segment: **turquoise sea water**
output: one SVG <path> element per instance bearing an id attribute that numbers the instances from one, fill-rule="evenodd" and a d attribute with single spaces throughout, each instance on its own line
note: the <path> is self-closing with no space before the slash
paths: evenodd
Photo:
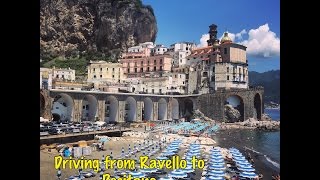
<path id="1" fill-rule="evenodd" d="M 216 136 L 217 140 L 221 143 L 222 146 L 227 147 L 232 147 L 241 148 L 246 147 L 261 155 L 263 157 L 262 161 L 267 165 L 274 169 L 280 170 L 280 131 L 275 131 L 271 132 L 251 130 L 247 130 L 230 130 L 227 132 L 221 132 L 221 134 L 218 133 Z M 270 115 L 272 119 L 280 120 L 280 109 L 266 109 L 265 112 Z"/>

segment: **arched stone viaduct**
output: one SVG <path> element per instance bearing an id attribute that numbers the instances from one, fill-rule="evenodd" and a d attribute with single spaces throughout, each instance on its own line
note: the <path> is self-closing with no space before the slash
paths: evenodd
<path id="1" fill-rule="evenodd" d="M 175 95 L 162 95 L 144 94 L 103 92 L 87 91 L 63 90 L 53 89 L 49 91 L 40 90 L 40 116 L 49 119 L 71 121 L 97 121 L 116 122 L 120 123 L 125 122 L 140 122 L 144 120 L 157 120 L 178 119 L 182 117 L 191 117 L 193 110 L 198 109 L 210 118 L 221 121 L 225 120 L 226 115 L 224 106 L 228 103 L 240 111 L 242 121 L 251 117 L 255 117 L 260 119 L 264 111 L 263 104 L 263 88 L 255 88 L 253 89 L 218 91 L 213 94 Z"/>

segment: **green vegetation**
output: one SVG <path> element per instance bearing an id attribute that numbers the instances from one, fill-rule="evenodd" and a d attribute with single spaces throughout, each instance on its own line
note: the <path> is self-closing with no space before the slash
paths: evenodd
<path id="1" fill-rule="evenodd" d="M 84 58 L 73 58 L 62 60 L 64 59 L 59 58 L 55 58 L 43 64 L 43 67 L 52 68 L 54 65 L 56 69 L 57 68 L 68 68 L 75 69 L 76 73 L 76 76 L 82 76 L 86 74 L 86 68 L 88 61 Z"/>
<path id="2" fill-rule="evenodd" d="M 271 70 L 273 71 L 268 71 L 263 73 L 259 73 L 254 71 L 250 71 L 249 74 L 249 82 L 251 86 L 263 86 L 264 88 L 265 101 L 266 103 L 271 102 L 271 101 L 279 104 L 280 102 L 280 70 Z"/>

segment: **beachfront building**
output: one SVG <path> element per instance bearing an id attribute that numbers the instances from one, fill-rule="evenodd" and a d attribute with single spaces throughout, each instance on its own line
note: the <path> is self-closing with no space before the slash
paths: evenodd
<path id="1" fill-rule="evenodd" d="M 40 68 L 40 89 L 52 89 L 52 80 L 53 78 L 52 79 L 53 72 L 52 74 L 52 69 L 48 68 Z"/>
<path id="2" fill-rule="evenodd" d="M 57 69 L 54 67 L 53 68 L 53 78 L 54 76 L 55 80 L 59 80 L 66 81 L 64 80 L 71 81 L 75 81 L 75 70 L 70 68 L 70 67 L 66 69 L 65 68 L 61 68 Z"/>
<path id="3" fill-rule="evenodd" d="M 99 84 L 107 82 L 114 83 L 122 83 L 125 78 L 125 76 L 123 72 L 122 65 L 119 63 L 112 63 L 104 61 L 90 61 L 90 65 L 87 67 L 88 73 L 88 77 L 87 81 L 90 82 Z"/>

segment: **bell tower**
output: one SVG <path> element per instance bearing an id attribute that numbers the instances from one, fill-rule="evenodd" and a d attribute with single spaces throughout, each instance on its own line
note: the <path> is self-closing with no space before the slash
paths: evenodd
<path id="1" fill-rule="evenodd" d="M 209 32 L 208 32 L 210 36 L 209 40 L 207 40 L 208 46 L 212 46 L 217 39 L 219 43 L 219 40 L 217 38 L 217 25 L 213 24 L 209 26 Z"/>

